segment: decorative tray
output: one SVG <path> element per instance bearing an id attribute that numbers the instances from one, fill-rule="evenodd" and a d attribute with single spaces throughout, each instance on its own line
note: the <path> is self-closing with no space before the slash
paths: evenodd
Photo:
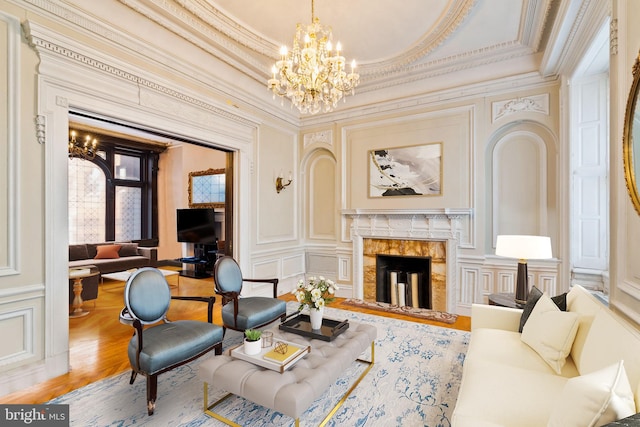
<path id="1" fill-rule="evenodd" d="M 274 338 L 274 344 L 266 348 L 262 348 L 261 352 L 255 355 L 247 355 L 244 351 L 244 345 L 241 344 L 229 350 L 229 355 L 235 358 L 243 360 L 271 370 L 277 371 L 282 373 L 294 365 L 298 361 L 303 358 L 306 354 L 310 352 L 310 346 L 305 346 Z M 273 353 L 275 345 L 278 342 L 286 343 L 290 350 L 293 349 L 287 357 L 281 362 L 277 360 L 270 358 L 270 353 Z"/>
<path id="2" fill-rule="evenodd" d="M 320 330 L 313 330 L 311 327 L 310 319 L 309 315 L 303 314 L 298 314 L 298 315 L 280 324 L 279 329 L 288 332 L 315 339 L 318 339 L 326 341 L 331 341 L 350 327 L 348 321 L 349 320 L 339 321 L 331 319 L 323 318 L 322 326 Z"/>

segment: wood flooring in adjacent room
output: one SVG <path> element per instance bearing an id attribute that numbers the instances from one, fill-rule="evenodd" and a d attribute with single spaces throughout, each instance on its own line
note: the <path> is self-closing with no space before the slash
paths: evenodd
<path id="1" fill-rule="evenodd" d="M 101 379 L 130 370 L 127 354 L 127 346 L 133 331 L 132 327 L 119 323 L 119 313 L 123 306 L 123 298 L 124 282 L 105 279 L 100 286 L 98 300 L 86 302 L 83 307 L 91 312 L 88 316 L 69 319 L 70 361 L 70 372 L 20 391 L 0 397 L 0 403 L 9 404 L 39 404 Z M 212 278 L 205 279 L 171 276 L 168 280 L 173 295 L 210 295 L 214 292 Z M 207 321 L 206 304 L 186 301 L 172 301 L 168 319 L 193 319 Z M 396 314 L 386 314 L 387 317 L 470 331 L 470 317 L 459 316 L 454 325 L 418 319 Z M 378 315 L 382 313 L 342 305 L 339 297 L 330 307 Z M 218 296 L 214 310 L 214 323 L 221 324 L 220 300 Z M 288 301 L 294 300 L 293 296 L 287 292 L 279 298 Z"/>

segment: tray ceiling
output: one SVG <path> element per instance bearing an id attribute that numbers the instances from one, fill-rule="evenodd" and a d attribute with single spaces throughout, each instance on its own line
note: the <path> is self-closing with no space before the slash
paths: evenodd
<path id="1" fill-rule="evenodd" d="M 552 0 L 356 0 L 315 0 L 315 14 L 322 24 L 333 27 L 334 41 L 341 41 L 347 60 L 356 59 L 361 77 L 361 89 L 370 86 L 390 86 L 433 75 L 520 58 L 529 63 L 540 61 L 535 56 L 543 47 L 554 13 Z M 159 24 L 198 45 L 262 84 L 266 82 L 281 45 L 291 46 L 297 22 L 305 25 L 311 22 L 311 1 L 291 0 L 119 0 Z"/>

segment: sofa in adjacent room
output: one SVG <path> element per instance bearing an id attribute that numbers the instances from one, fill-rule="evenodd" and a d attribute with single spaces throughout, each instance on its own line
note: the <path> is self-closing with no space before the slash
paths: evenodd
<path id="1" fill-rule="evenodd" d="M 87 265 L 95 265 L 101 274 L 111 273 L 149 266 L 155 266 L 157 262 L 157 248 L 153 247 L 140 247 L 138 243 L 128 242 L 106 242 L 102 243 L 97 243 L 77 244 L 69 245 L 69 268 L 83 267 Z"/>
<path id="2" fill-rule="evenodd" d="M 566 311 L 562 311 L 563 297 L 551 299 L 534 288 L 523 310 L 479 304 L 472 305 L 472 331 L 457 402 L 452 417 L 452 427 L 510 426 L 528 427 L 551 426 L 574 427 L 600 426 L 636 413 L 640 407 L 640 332 L 631 324 L 608 308 L 581 286 L 574 286 L 566 296 Z"/>
<path id="3" fill-rule="evenodd" d="M 83 301 L 94 300 L 98 297 L 98 286 L 100 281 L 100 274 L 104 274 L 111 273 L 149 266 L 156 266 L 157 260 L 157 247 L 142 247 L 136 242 L 104 242 L 102 243 L 76 244 L 69 245 L 69 268 L 89 268 L 91 272 L 100 272 L 98 275 L 83 279 L 83 286 L 82 297 Z M 74 297 L 73 290 L 73 280 L 69 279 L 69 300 L 71 305 Z"/>

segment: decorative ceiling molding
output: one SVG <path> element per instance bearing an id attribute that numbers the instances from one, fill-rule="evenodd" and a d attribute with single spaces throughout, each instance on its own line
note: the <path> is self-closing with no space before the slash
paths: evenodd
<path id="1" fill-rule="evenodd" d="M 144 2 L 137 0 L 118 0 L 123 4 L 152 21 L 202 49 L 208 53 L 258 81 L 264 80 L 268 74 L 267 62 L 254 56 L 231 38 L 227 37 L 207 22 L 186 11 L 181 6 L 166 0 L 151 0 Z M 149 2 L 155 5 L 155 8 L 148 6 Z"/>
<path id="2" fill-rule="evenodd" d="M 523 21 L 521 26 L 523 30 L 519 38 L 524 45 L 530 46 L 534 52 L 540 51 L 546 33 L 545 31 L 552 22 L 552 19 L 555 14 L 556 9 L 559 2 L 551 0 L 545 0 L 541 1 L 526 1 L 527 12 L 522 15 Z"/>
<path id="3" fill-rule="evenodd" d="M 209 1 L 203 0 L 174 0 L 196 17 L 223 34 L 227 37 L 259 54 L 263 55 L 273 60 L 278 59 L 277 53 L 279 48 L 276 44 L 249 30 L 226 15 L 220 10 L 214 7 Z"/>
<path id="4" fill-rule="evenodd" d="M 493 64 L 525 56 L 531 54 L 531 50 L 514 41 L 500 46 L 493 46 L 488 48 L 465 53 L 454 57 L 449 57 L 434 61 L 406 67 L 393 73 L 378 76 L 374 79 L 362 82 L 358 87 L 358 93 L 362 93 L 387 89 L 391 87 L 410 83 L 449 74 L 472 69 L 480 66 Z"/>
<path id="5" fill-rule="evenodd" d="M 478 6 L 477 0 L 453 0 L 445 9 L 432 28 L 425 31 L 423 37 L 404 50 L 384 60 L 370 63 L 358 63 L 361 82 L 358 91 L 369 91 L 443 74 L 471 68 L 481 64 L 494 63 L 535 53 L 537 46 L 527 45 L 529 37 L 539 41 L 550 9 L 549 0 L 545 0 L 542 7 L 538 2 L 525 1 L 523 6 L 529 9 L 521 24 L 524 28 L 517 40 L 506 41 L 432 61 L 424 61 L 426 57 L 459 30 L 465 20 Z M 261 83 L 267 80 L 272 62 L 278 58 L 279 45 L 243 26 L 208 0 L 118 0 L 123 4 L 170 31 L 199 47 Z M 526 35 L 527 40 L 521 40 Z"/>
<path id="6" fill-rule="evenodd" d="M 118 49 L 123 49 L 165 69 L 198 83 L 210 86 L 215 94 L 232 100 L 235 105 L 247 105 L 291 123 L 298 123 L 301 117 L 285 108 L 273 108 L 269 93 L 256 90 L 264 86 L 278 47 L 270 36 L 249 28 L 231 14 L 241 9 L 237 4 L 210 0 L 113 0 L 120 9 L 125 9 L 127 22 L 139 19 L 150 27 L 155 24 L 158 34 L 179 44 L 178 37 L 202 51 L 202 58 L 180 56 L 171 46 L 148 41 L 133 28 L 124 28 L 108 14 L 91 15 L 92 3 L 69 3 L 59 0 L 10 0 L 38 13 L 47 12 L 46 16 L 62 26 L 73 27 L 74 31 L 86 31 L 87 36 Z M 359 64 L 361 83 L 356 92 L 367 94 L 365 106 L 383 103 L 397 96 L 409 99 L 429 97 L 429 93 L 442 92 L 454 87 L 462 87 L 477 84 L 478 74 L 487 74 L 487 70 L 495 65 L 496 78 L 537 73 L 540 67 L 541 48 L 546 48 L 549 28 L 561 8 L 555 0 L 514 0 L 510 9 L 514 16 L 509 32 L 495 32 L 493 28 L 484 28 L 480 36 L 491 35 L 484 44 L 478 37 L 465 49 L 464 42 L 470 40 L 465 28 L 479 29 L 478 20 L 489 15 L 485 3 L 477 0 L 449 0 L 435 12 L 433 24 L 425 24 L 425 30 L 415 31 L 418 41 L 402 40 L 402 30 L 398 29 L 398 52 L 380 61 Z M 100 61 L 104 55 L 83 50 L 79 38 L 76 43 L 63 45 Z M 125 64 L 115 63 L 102 59 L 108 63 L 143 77 L 145 72 L 139 72 Z M 585 10 L 578 7 L 579 0 L 568 0 L 575 8 L 578 22 Z M 447 84 L 439 87 L 429 82 L 434 76 Z M 431 11 L 425 6 L 414 4 L 417 12 Z M 256 4 L 264 5 L 247 0 L 246 7 Z M 216 74 L 216 67 L 221 62 L 221 72 Z M 563 50 L 561 55 L 570 55 L 569 51 Z M 593 6 L 594 0 L 583 0 Z M 551 80 L 555 74 L 544 74 Z M 271 15 L 263 17 L 272 22 Z M 206 67 L 202 63 L 215 65 Z"/>
<path id="7" fill-rule="evenodd" d="M 91 68 L 101 73 L 105 73 L 134 83 L 140 86 L 182 101 L 219 116 L 251 128 L 255 127 L 256 123 L 217 107 L 209 103 L 164 85 L 138 74 L 133 70 L 126 70 L 89 56 L 83 52 L 79 52 L 71 46 L 63 46 L 59 37 L 54 40 L 47 36 L 47 31 L 38 31 L 39 24 L 27 20 L 23 25 L 24 34 L 30 45 L 36 49 L 41 55 L 46 52 L 55 56 L 59 56 Z"/>
<path id="8" fill-rule="evenodd" d="M 382 74 L 403 69 L 406 65 L 414 63 L 428 54 L 439 46 L 456 31 L 464 20 L 472 10 L 476 4 L 476 0 L 458 0 L 451 3 L 449 8 L 438 21 L 436 26 L 426 31 L 422 39 L 417 42 L 414 46 L 396 56 L 380 62 L 365 64 L 361 64 L 360 76 L 365 76 L 378 74 Z"/>
<path id="9" fill-rule="evenodd" d="M 540 71 L 544 75 L 560 74 L 567 64 L 578 63 L 584 52 L 580 44 L 586 42 L 590 37 L 584 39 L 580 38 L 581 33 L 589 29 L 594 25 L 598 25 L 597 19 L 604 19 L 611 15 L 610 6 L 611 2 L 598 0 L 568 0 L 559 3 L 553 23 L 553 27 L 549 31 L 551 39 L 545 49 Z"/>

